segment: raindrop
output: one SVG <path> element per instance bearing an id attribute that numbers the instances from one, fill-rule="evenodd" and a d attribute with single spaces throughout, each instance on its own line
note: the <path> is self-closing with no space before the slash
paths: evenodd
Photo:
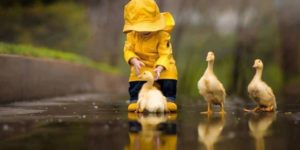
<path id="1" fill-rule="evenodd" d="M 86 115 L 82 115 L 82 118 L 86 118 Z"/>
<path id="2" fill-rule="evenodd" d="M 58 122 L 61 123 L 62 121 L 62 119 L 58 119 Z"/>
<path id="3" fill-rule="evenodd" d="M 98 106 L 94 106 L 94 109 L 98 109 Z"/>
<path id="4" fill-rule="evenodd" d="M 95 106 L 97 104 L 94 102 L 91 104 Z"/>
<path id="5" fill-rule="evenodd" d="M 63 107 L 64 110 L 66 110 L 66 107 Z"/>

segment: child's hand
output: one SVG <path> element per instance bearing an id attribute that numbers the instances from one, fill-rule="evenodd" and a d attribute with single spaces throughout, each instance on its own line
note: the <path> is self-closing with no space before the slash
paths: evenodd
<path id="1" fill-rule="evenodd" d="M 155 75 L 156 73 L 155 80 L 158 80 L 160 76 L 160 74 L 164 69 L 164 67 L 162 66 L 158 66 L 154 69 Z"/>
<path id="2" fill-rule="evenodd" d="M 136 75 L 139 75 L 140 73 L 140 69 L 144 66 L 146 65 L 141 61 L 140 61 L 136 58 L 132 58 L 130 61 L 130 65 L 131 63 L 134 67 Z"/>

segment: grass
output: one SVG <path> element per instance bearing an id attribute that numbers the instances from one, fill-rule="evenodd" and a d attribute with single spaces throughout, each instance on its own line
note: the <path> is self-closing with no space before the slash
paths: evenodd
<path id="1" fill-rule="evenodd" d="M 99 71 L 111 73 L 115 74 L 119 74 L 120 73 L 118 69 L 103 63 L 99 63 L 92 60 L 86 57 L 82 56 L 72 53 L 68 52 L 64 52 L 53 49 L 46 48 L 40 47 L 34 47 L 29 45 L 11 44 L 0 42 L 0 54 L 10 54 L 17 55 L 34 57 L 41 58 L 46 58 L 50 59 L 61 60 L 85 66 L 95 69 Z"/>

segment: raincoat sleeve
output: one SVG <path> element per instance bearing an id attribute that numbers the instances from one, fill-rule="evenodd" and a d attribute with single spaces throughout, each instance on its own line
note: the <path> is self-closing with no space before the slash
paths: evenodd
<path id="1" fill-rule="evenodd" d="M 135 58 L 134 57 L 139 59 L 139 57 L 135 54 L 134 49 L 134 33 L 130 32 L 126 34 L 126 39 L 124 47 L 124 58 L 127 63 L 130 64 L 130 62 L 129 62 L 131 58 Z"/>
<path id="2" fill-rule="evenodd" d="M 160 38 L 158 48 L 159 57 L 156 62 L 155 65 L 156 66 L 160 65 L 164 67 L 167 71 L 169 69 L 169 65 L 172 63 L 170 61 L 172 57 L 172 47 L 170 41 L 170 34 L 168 32 L 162 31 L 159 33 Z"/>

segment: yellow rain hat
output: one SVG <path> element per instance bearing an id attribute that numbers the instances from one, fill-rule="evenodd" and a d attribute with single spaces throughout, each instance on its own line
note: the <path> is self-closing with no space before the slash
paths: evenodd
<path id="1" fill-rule="evenodd" d="M 129 3 L 125 5 L 124 14 L 125 26 L 124 24 L 123 32 L 133 31 L 146 32 L 152 32 L 162 30 L 170 31 L 174 28 L 175 22 L 171 14 L 167 12 L 161 14 L 157 5 L 154 0 L 130 0 L 130 2 Z"/>

